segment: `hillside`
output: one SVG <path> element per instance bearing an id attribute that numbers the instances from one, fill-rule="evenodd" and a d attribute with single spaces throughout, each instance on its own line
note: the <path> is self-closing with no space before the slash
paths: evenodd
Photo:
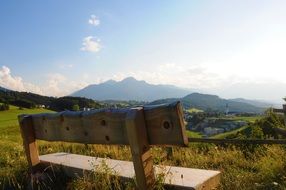
<path id="1" fill-rule="evenodd" d="M 184 96 L 187 92 L 174 86 L 166 85 L 151 85 L 143 81 L 138 81 L 133 78 L 127 78 L 122 81 L 116 82 L 111 80 L 101 84 L 94 86 L 102 97 L 97 99 L 110 99 L 110 100 L 99 102 L 87 98 L 82 94 L 82 97 L 75 97 L 75 95 L 80 96 L 81 93 L 88 93 L 94 89 L 92 88 L 85 88 L 72 96 L 60 97 L 60 98 L 44 96 L 32 93 L 7 90 L 0 90 L 0 102 L 7 102 L 12 105 L 27 108 L 32 108 L 43 105 L 54 111 L 73 110 L 74 105 L 78 105 L 79 109 L 88 108 L 99 108 L 101 107 L 115 104 L 120 107 L 142 105 L 148 103 L 147 101 L 143 101 L 141 99 L 148 99 L 157 97 L 158 99 L 148 104 L 157 104 L 170 103 L 176 101 L 181 101 L 186 109 L 195 108 L 202 110 L 211 110 L 223 112 L 226 110 L 226 105 L 228 105 L 229 112 L 237 112 L 260 113 L 264 111 L 268 104 L 262 102 L 258 103 L 258 101 L 242 99 L 223 99 L 215 95 L 195 93 Z M 131 101 L 132 98 L 141 100 L 141 101 Z M 179 95 L 181 94 L 185 94 L 180 99 Z M 160 97 L 168 97 L 172 97 L 163 99 Z M 106 94 L 108 90 L 110 93 Z"/>
<path id="2" fill-rule="evenodd" d="M 9 89 L 4 88 L 0 86 L 0 91 L 9 91 Z"/>
<path id="3" fill-rule="evenodd" d="M 234 99 L 229 99 L 229 100 L 237 102 L 245 103 L 250 104 L 257 107 L 267 108 L 275 106 L 274 105 L 274 104 L 269 102 L 257 100 L 250 100 L 242 98 L 236 98 Z"/>
<path id="4" fill-rule="evenodd" d="M 245 112 L 252 113 L 250 112 L 259 113 L 261 112 L 265 109 L 258 107 L 254 106 L 250 104 L 242 102 L 236 102 L 231 100 L 223 99 L 215 95 L 201 94 L 197 93 L 193 93 L 189 95 L 182 98 L 183 105 L 186 107 L 193 107 L 204 110 L 210 109 L 212 110 L 216 110 L 224 112 L 226 109 L 227 104 L 228 106 L 229 112 Z"/>
<path id="5" fill-rule="evenodd" d="M 97 100 L 124 100 L 149 101 L 153 101 L 157 99 L 168 98 L 177 98 L 182 97 L 190 93 L 190 90 L 183 89 L 175 86 L 169 85 L 158 85 L 150 84 L 144 81 L 139 81 L 132 77 L 128 77 L 121 81 L 117 82 L 113 80 L 110 80 L 103 83 L 99 84 L 90 85 L 70 95 L 75 96 L 84 97 Z"/>
<path id="6" fill-rule="evenodd" d="M 81 97 L 58 97 L 60 98 L 44 96 L 32 93 L 26 92 L 19 92 L 10 90 L 6 91 L 8 90 L 2 88 L 1 90 L 0 88 L 0 102 L 4 103 L 4 102 L 9 104 L 12 105 L 23 108 L 28 108 L 45 107 L 55 111 L 72 110 L 75 105 L 77 105 L 78 109 L 89 108 L 98 108 L 102 107 L 102 105 L 94 100 Z"/>
<path id="7" fill-rule="evenodd" d="M 219 96 L 213 95 L 196 93 L 192 93 L 182 98 L 176 98 L 162 99 L 151 102 L 150 104 L 155 104 L 170 103 L 176 101 L 181 101 L 183 104 L 184 108 L 188 109 L 191 108 L 195 108 L 203 110 L 212 110 L 216 111 L 225 112 L 227 104 L 228 106 L 229 112 L 242 112 L 255 113 L 259 113 L 263 112 L 266 108 L 257 107 L 247 103 L 234 101 L 220 98 Z"/>
<path id="8" fill-rule="evenodd" d="M 18 115 L 23 114 L 30 114 L 45 113 L 49 113 L 53 112 L 53 111 L 46 109 L 41 108 L 33 109 L 25 109 L 25 108 L 20 110 L 18 107 L 9 105 L 9 111 L 1 111 L 0 114 L 0 129 L 6 127 L 10 127 L 19 125 L 18 124 Z"/>

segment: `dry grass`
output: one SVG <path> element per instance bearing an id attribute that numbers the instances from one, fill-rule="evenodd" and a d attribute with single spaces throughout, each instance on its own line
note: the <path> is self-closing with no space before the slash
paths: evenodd
<path id="1" fill-rule="evenodd" d="M 218 170 L 222 171 L 221 183 L 219 189 L 223 190 L 250 189 L 286 189 L 286 147 L 281 145 L 257 146 L 248 147 L 246 146 L 217 146 L 210 144 L 193 144 L 186 148 L 173 148 L 173 156 L 168 159 L 162 155 L 166 155 L 166 149 L 158 147 L 152 148 L 153 159 L 156 164 L 164 164 L 187 167 Z M 31 185 L 27 171 L 27 164 L 22 145 L 22 141 L 18 125 L 2 126 L 0 128 L 0 189 L 25 189 Z M 95 189 L 123 189 L 130 189 L 134 188 L 134 183 L 123 183 L 104 165 L 97 169 L 105 172 L 95 172 L 89 176 L 72 180 L 62 175 L 62 173 L 45 173 L 41 176 L 34 176 L 34 181 L 33 185 L 37 185 L 40 189 L 84 189 L 88 188 Z M 129 147 L 125 146 L 84 145 L 67 143 L 54 143 L 38 142 L 40 154 L 44 154 L 56 152 L 67 152 L 106 158 L 110 158 L 122 160 L 131 160 L 131 155 Z M 161 189 L 164 176 L 158 176 L 157 189 Z M 42 178 L 46 180 L 39 180 Z"/>
<path id="2" fill-rule="evenodd" d="M 253 149 L 251 154 L 246 154 L 245 147 L 230 146 L 223 147 L 212 145 L 194 144 L 187 148 L 174 148 L 172 157 L 167 160 L 166 157 L 162 157 L 166 152 L 165 148 L 156 147 L 152 149 L 153 158 L 155 163 L 161 163 L 170 165 L 206 169 L 212 169 L 222 171 L 221 183 L 219 189 L 285 189 L 286 185 L 285 181 L 286 177 L 286 150 L 284 146 L 275 145 L 267 146 L 260 146 Z M 102 171 L 100 172 L 94 172 L 84 177 L 73 180 L 66 178 L 60 174 L 52 174 L 58 176 L 47 178 L 51 181 L 35 184 L 44 189 L 49 189 L 60 184 L 62 188 L 73 189 L 134 189 L 134 183 L 121 183 L 116 174 L 103 164 L 100 166 L 95 167 L 95 171 Z M 0 179 L 2 188 L 7 187 L 12 187 L 16 189 L 24 189 L 30 184 L 27 184 L 27 165 L 21 144 L 18 142 L 10 143 L 1 141 L 0 145 L 2 150 L 1 161 Z M 126 146 L 121 146 L 83 145 L 67 143 L 51 143 L 39 142 L 39 149 L 41 154 L 56 152 L 68 152 L 100 157 L 124 160 L 131 160 L 130 148 Z M 163 181 L 162 175 L 158 180 L 158 184 Z M 162 186 L 157 185 L 159 190 Z M 59 176 L 61 179 L 59 182 Z"/>

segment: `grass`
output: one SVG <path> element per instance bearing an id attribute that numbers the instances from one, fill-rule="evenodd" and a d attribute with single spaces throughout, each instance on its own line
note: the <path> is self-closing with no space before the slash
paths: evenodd
<path id="1" fill-rule="evenodd" d="M 23 114 L 27 114 L 27 113 L 31 114 L 47 112 L 52 112 L 52 111 L 45 109 L 40 108 L 38 109 L 25 109 L 25 108 L 21 110 L 17 107 L 9 105 L 10 109 L 7 111 L 0 111 L 0 129 L 4 127 L 5 128 L 9 126 L 14 126 L 18 125 L 18 122 L 17 115 Z"/>
<path id="2" fill-rule="evenodd" d="M 202 112 L 204 111 L 196 108 L 191 108 L 187 110 L 187 112 L 191 113 L 195 113 Z"/>
<path id="3" fill-rule="evenodd" d="M 221 118 L 223 119 L 230 120 L 239 121 L 243 121 L 250 122 L 252 123 L 261 118 L 263 117 L 261 116 L 232 116 L 228 117 Z"/>
<path id="4" fill-rule="evenodd" d="M 224 139 L 229 136 L 232 135 L 238 134 L 236 133 L 242 131 L 248 127 L 250 126 L 247 125 L 242 127 L 241 127 L 237 129 L 227 132 L 215 135 L 210 138 L 220 139 Z"/>
<path id="5" fill-rule="evenodd" d="M 262 189 L 286 189 L 286 147 L 281 145 L 257 146 L 252 147 L 240 146 L 216 146 L 212 144 L 203 144 L 198 143 L 190 145 L 188 148 L 173 148 L 173 155 L 170 160 L 162 156 L 166 154 L 165 147 L 155 147 L 151 149 L 154 161 L 157 164 L 161 163 L 176 166 L 218 170 L 222 171 L 221 183 L 219 189 L 223 190 Z M 21 110 L 13 107 L 8 111 L 0 112 L 0 139 L 0 150 L 1 154 L 0 159 L 0 189 L 26 189 L 29 185 L 27 171 L 27 164 L 22 145 L 22 141 L 17 123 L 17 115 L 24 113 L 34 113 L 47 112 L 47 110 L 40 109 L 30 110 Z M 68 143 L 50 143 L 39 141 L 38 144 L 40 154 L 52 153 L 61 151 L 93 156 L 123 160 L 132 160 L 129 146 L 120 146 L 84 145 Z M 97 189 L 111 189 L 114 187 L 129 189 L 135 188 L 129 184 L 123 184 L 124 186 L 113 177 L 112 172 L 107 168 L 103 164 L 102 168 L 105 171 L 103 175 L 94 174 L 73 180 L 60 175 L 51 176 L 46 184 L 41 184 L 40 187 L 48 189 L 58 188 L 79 189 L 86 189 L 90 188 Z M 190 132 L 188 136 L 199 135 Z"/>
<path id="6" fill-rule="evenodd" d="M 193 138 L 200 138 L 203 136 L 198 132 L 196 132 L 187 130 L 186 132 L 188 137 Z"/>

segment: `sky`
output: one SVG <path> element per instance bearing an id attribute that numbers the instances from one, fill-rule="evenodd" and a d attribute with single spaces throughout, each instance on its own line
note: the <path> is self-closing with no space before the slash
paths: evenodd
<path id="1" fill-rule="evenodd" d="M 286 0 L 242 0 L 238 1 L 222 0 L 203 0 L 199 1 L 183 0 L 149 0 L 143 1 L 121 0 L 100 1 L 94 0 L 77 1 L 61 0 L 38 1 L 34 0 L 21 1 L 9 0 L 0 3 L 0 86 L 19 91 L 28 91 L 50 96 L 62 96 L 67 95 L 90 84 L 96 84 L 111 79 L 118 81 L 130 76 L 155 84 L 169 84 L 202 92 L 216 94 L 224 98 L 235 98 L 239 97 L 275 101 L 279 101 L 286 96 Z"/>

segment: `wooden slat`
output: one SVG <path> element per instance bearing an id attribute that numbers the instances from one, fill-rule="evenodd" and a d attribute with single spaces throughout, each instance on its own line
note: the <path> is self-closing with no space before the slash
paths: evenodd
<path id="1" fill-rule="evenodd" d="M 89 171 L 98 172 L 94 166 L 99 166 L 98 169 L 104 163 L 119 177 L 124 181 L 131 181 L 133 182 L 135 174 L 133 166 L 133 162 L 109 159 L 79 155 L 67 153 L 52 153 L 54 154 L 41 155 L 40 159 L 42 163 L 49 163 L 56 166 L 61 166 L 61 171 L 64 171 L 68 176 L 76 178 L 81 177 L 85 172 L 85 174 Z M 156 176 L 163 175 L 165 180 L 163 182 L 167 190 L 168 189 L 177 190 L 200 190 L 215 189 L 219 185 L 221 172 L 217 171 L 188 168 L 169 166 L 155 165 L 154 168 Z M 102 170 L 98 171 L 102 173 Z"/>
<path id="2" fill-rule="evenodd" d="M 34 166 L 36 166 L 40 163 L 39 156 L 35 140 L 35 136 L 34 134 L 32 118 L 31 116 L 19 116 L 18 121 L 19 119 L 21 133 L 23 141 L 23 144 L 25 152 L 29 167 L 33 170 Z"/>
<path id="3" fill-rule="evenodd" d="M 153 185 L 155 184 L 155 177 L 153 167 L 153 161 L 150 152 L 150 148 L 146 128 L 144 117 L 144 113 L 142 108 L 134 109 L 128 112 L 126 119 L 126 127 L 130 146 L 131 150 L 133 163 L 136 176 L 137 186 L 138 190 L 149 190 L 153 189 Z"/>
<path id="4" fill-rule="evenodd" d="M 182 107 L 180 103 L 173 103 L 175 104 L 163 105 L 163 106 L 144 108 L 145 117 L 149 141 L 151 145 L 187 145 L 188 143 L 184 121 L 183 116 L 183 112 Z"/>
<path id="5" fill-rule="evenodd" d="M 51 141 L 56 141 L 73 142 L 91 144 L 122 144 L 127 145 L 129 144 L 126 131 L 126 117 L 130 109 L 101 109 L 99 110 L 81 112 L 74 112 L 68 111 L 52 114 L 41 114 L 29 115 L 32 117 L 35 134 L 36 139 Z M 183 118 L 181 105 L 179 102 L 174 104 L 156 106 L 144 107 L 144 112 L 147 134 L 150 145 L 176 145 L 183 146 L 187 145 L 187 137 L 185 133 L 185 127 L 183 122 Z"/>

